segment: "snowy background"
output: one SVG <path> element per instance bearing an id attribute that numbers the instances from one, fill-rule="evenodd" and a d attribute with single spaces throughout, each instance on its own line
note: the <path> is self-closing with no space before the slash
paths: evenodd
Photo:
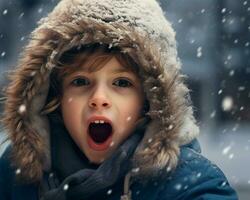
<path id="1" fill-rule="evenodd" d="M 195 109 L 195 115 L 201 127 L 201 134 L 199 139 L 201 143 L 203 154 L 218 165 L 224 172 L 228 178 L 232 186 L 235 187 L 241 200 L 250 200 L 250 194 L 250 77 L 250 0 L 209 0 L 205 1 L 195 0 L 161 0 L 161 5 L 177 33 L 178 48 L 179 54 L 183 64 L 183 72 L 189 76 L 188 84 L 192 92 L 191 94 Z M 5 71 L 13 68 L 17 60 L 19 54 L 26 43 L 30 32 L 36 27 L 37 20 L 44 16 L 51 10 L 58 0 L 0 0 L 0 84 L 1 90 L 7 83 Z M 0 146 L 0 154 L 1 154 L 7 144 Z M 0 140 L 3 140 L 3 134 L 0 134 Z M 0 112 L 2 113 L 2 106 L 0 103 Z"/>

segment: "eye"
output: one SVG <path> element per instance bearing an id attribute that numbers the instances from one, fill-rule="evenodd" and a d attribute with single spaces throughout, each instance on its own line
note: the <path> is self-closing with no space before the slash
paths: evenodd
<path id="1" fill-rule="evenodd" d="M 85 78 L 78 78 L 74 79 L 71 83 L 72 85 L 78 87 L 82 86 L 87 85 L 89 84 L 89 80 Z"/>
<path id="2" fill-rule="evenodd" d="M 133 85 L 130 83 L 131 82 L 126 79 L 122 78 L 119 79 L 114 82 L 114 86 L 115 85 L 119 87 L 130 87 Z"/>

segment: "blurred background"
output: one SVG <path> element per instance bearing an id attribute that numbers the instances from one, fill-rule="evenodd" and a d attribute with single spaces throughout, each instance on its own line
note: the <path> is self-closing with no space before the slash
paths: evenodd
<path id="1" fill-rule="evenodd" d="M 178 51 L 183 64 L 183 73 L 188 74 L 188 79 L 187 83 L 191 91 L 191 96 L 194 103 L 195 115 L 201 128 L 201 134 L 199 138 L 202 148 L 203 154 L 219 166 L 226 175 L 230 183 L 237 191 L 241 200 L 250 200 L 250 0 L 211 0 L 207 1 L 193 0 L 161 0 L 160 3 L 165 12 L 165 14 L 172 23 L 175 30 L 178 43 Z M 48 13 L 59 0 L 0 0 L 0 87 L 2 91 L 8 82 L 6 78 L 6 71 L 13 69 L 15 66 L 19 55 L 22 51 L 23 46 L 27 43 L 30 33 L 37 25 L 37 21 Z M 7 144 L 0 145 L 0 154 L 2 153 Z M 0 142 L 4 137 L 4 132 L 0 136 Z M 0 103 L 1 114 L 4 106 Z M 0 98 L 3 96 L 1 91 Z"/>

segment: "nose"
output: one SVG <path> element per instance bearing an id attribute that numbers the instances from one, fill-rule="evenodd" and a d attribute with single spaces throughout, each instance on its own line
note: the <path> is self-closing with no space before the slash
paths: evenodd
<path id="1" fill-rule="evenodd" d="M 111 103 L 107 95 L 106 96 L 106 92 L 100 89 L 97 89 L 93 94 L 90 99 L 89 102 L 89 107 L 97 110 L 108 108 L 111 106 Z"/>

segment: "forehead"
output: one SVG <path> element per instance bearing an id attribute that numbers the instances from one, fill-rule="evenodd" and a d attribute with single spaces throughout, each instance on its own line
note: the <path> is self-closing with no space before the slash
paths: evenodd
<path id="1" fill-rule="evenodd" d="M 92 56 L 83 60 L 82 61 L 82 57 L 79 56 L 75 57 L 75 58 L 74 62 L 68 65 L 64 65 L 62 69 L 61 70 L 61 74 L 62 76 L 66 76 L 73 73 L 80 72 L 84 72 L 89 73 L 96 72 L 102 70 L 105 66 L 105 69 L 111 73 L 132 73 L 136 75 L 136 71 L 135 66 L 133 66 L 123 58 L 120 56 L 118 57 L 114 55 L 105 55 L 101 56 Z"/>

